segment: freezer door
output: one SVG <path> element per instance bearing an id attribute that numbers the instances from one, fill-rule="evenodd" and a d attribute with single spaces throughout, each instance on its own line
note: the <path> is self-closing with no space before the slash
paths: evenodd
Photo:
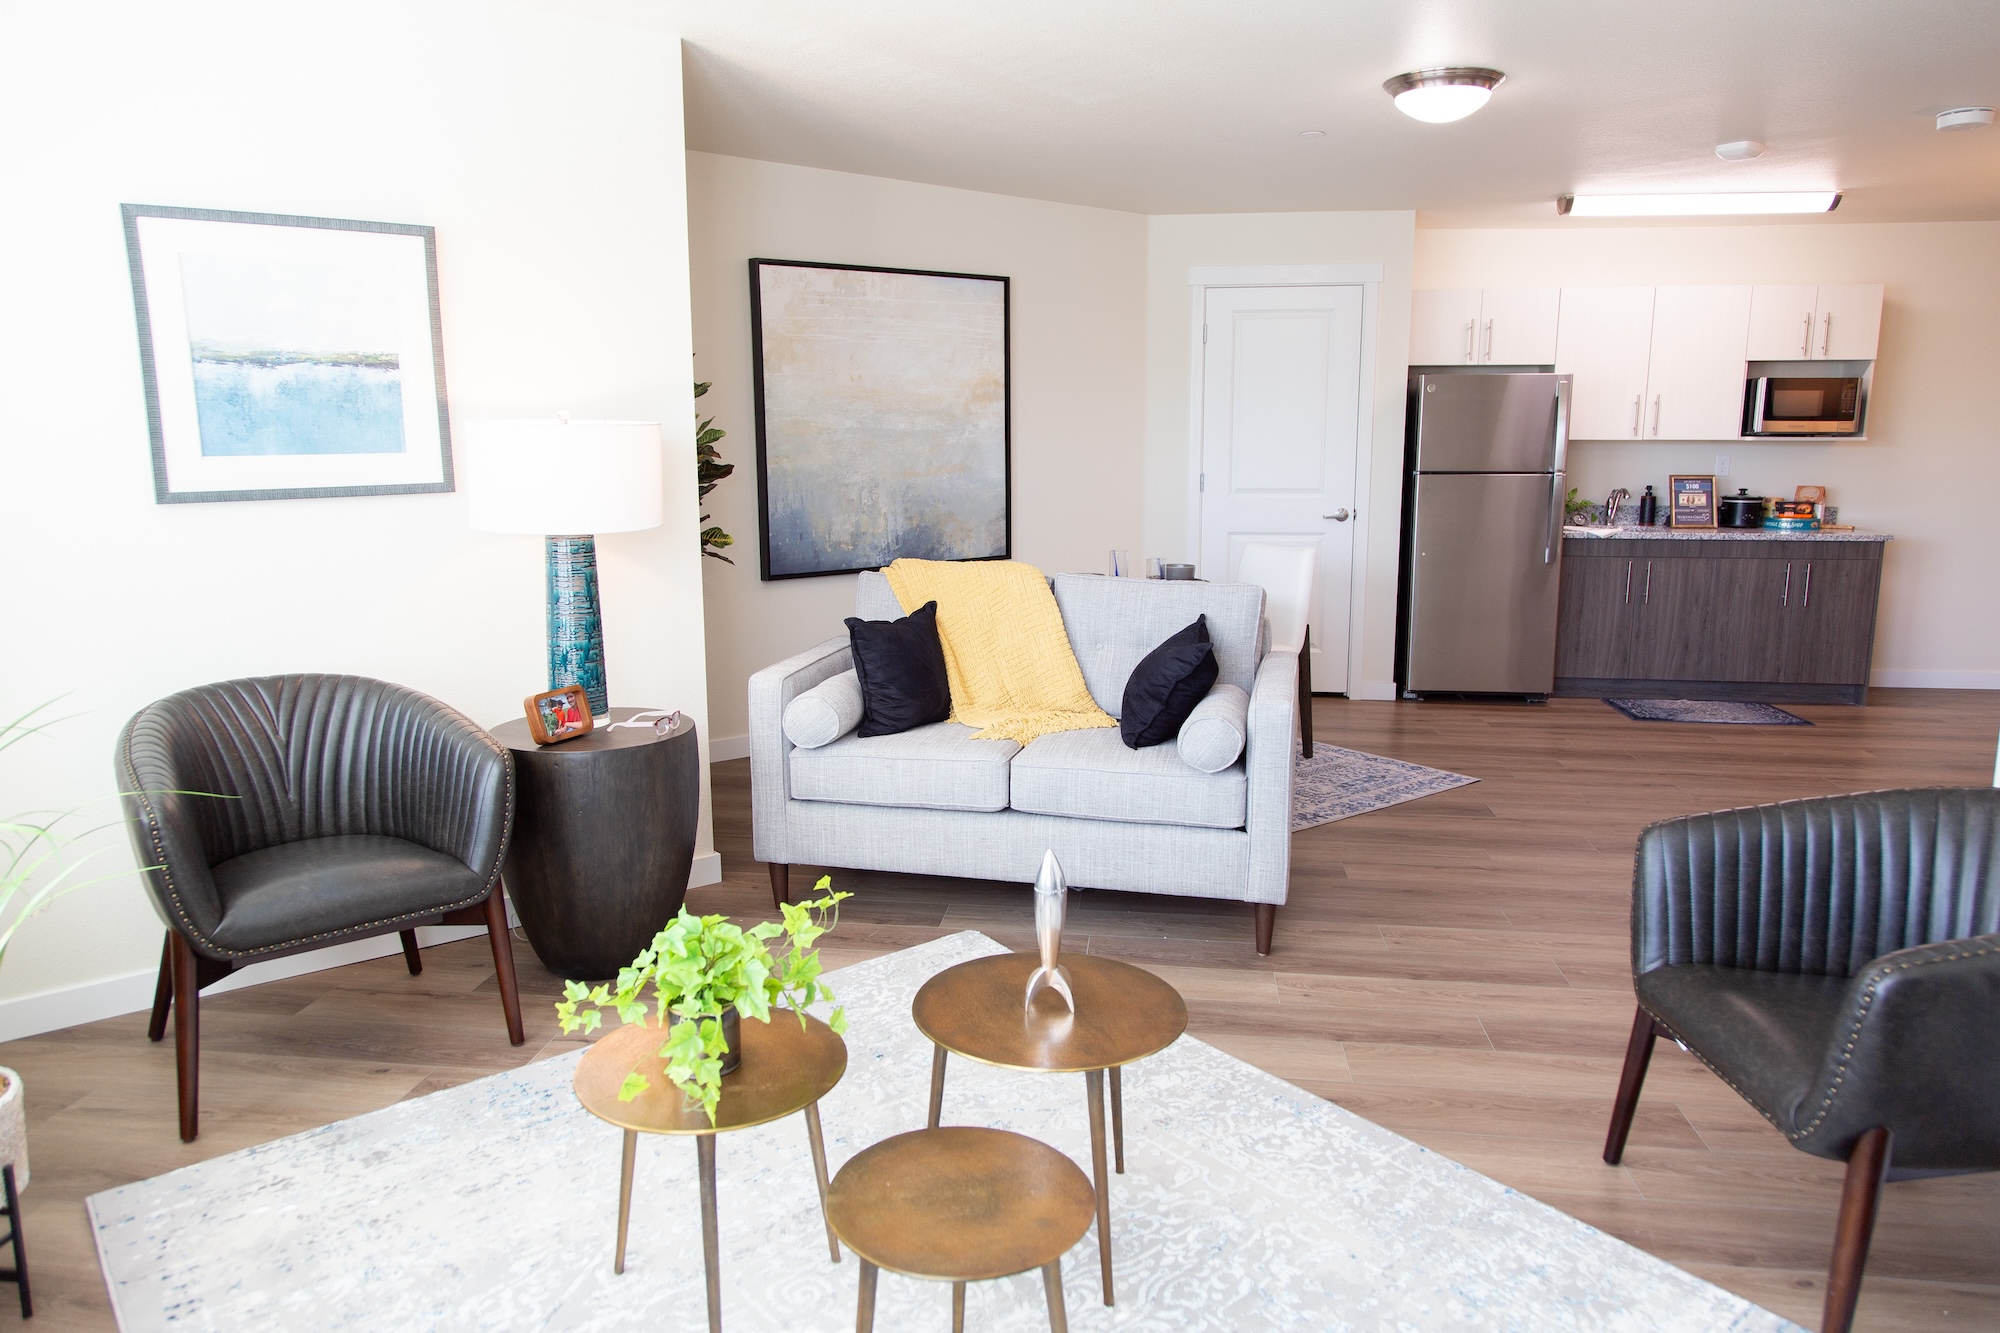
<path id="1" fill-rule="evenodd" d="M 1566 478 L 1559 473 L 1536 475 L 1425 474 L 1416 478 L 1407 689 L 1414 691 L 1544 695 L 1552 691 L 1560 568 L 1560 503 Z"/>
<path id="2" fill-rule="evenodd" d="M 1562 470 L 1566 428 L 1559 389 L 1568 376 L 1527 373 L 1491 375 L 1445 373 L 1419 376 L 1414 470 L 1421 472 L 1548 472 Z"/>

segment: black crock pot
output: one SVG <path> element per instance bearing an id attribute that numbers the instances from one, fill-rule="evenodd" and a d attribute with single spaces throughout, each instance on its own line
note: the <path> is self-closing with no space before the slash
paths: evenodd
<path id="1" fill-rule="evenodd" d="M 1725 497 L 1719 502 L 1717 522 L 1721 528 L 1758 528 L 1763 526 L 1765 497 L 1749 495 L 1747 488 L 1740 488 L 1735 496 Z"/>

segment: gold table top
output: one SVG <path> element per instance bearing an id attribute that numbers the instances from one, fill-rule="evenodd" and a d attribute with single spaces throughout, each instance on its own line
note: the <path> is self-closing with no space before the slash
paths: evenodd
<path id="1" fill-rule="evenodd" d="M 700 1135 L 752 1127 L 795 1113 L 820 1099 L 838 1083 L 847 1065 L 846 1043 L 820 1020 L 807 1016 L 802 1031 L 797 1013 L 774 1008 L 769 1024 L 743 1018 L 740 1024 L 741 1062 L 737 1071 L 725 1076 L 713 1126 L 698 1103 L 691 1102 L 667 1078 L 657 1052 L 664 1039 L 662 1029 L 649 1023 L 627 1025 L 597 1041 L 579 1060 L 573 1087 L 585 1110 L 626 1130 L 663 1134 Z M 652 1085 L 630 1102 L 620 1102 L 617 1095 L 627 1073 L 635 1070 L 647 1076 Z"/>
<path id="2" fill-rule="evenodd" d="M 1031 1010 L 1023 1004 L 1028 977 L 1039 963 L 1037 954 L 1007 953 L 971 960 L 937 973 L 920 988 L 911 1007 L 914 1021 L 925 1037 L 954 1054 L 1000 1067 L 1053 1072 L 1081 1072 L 1124 1065 L 1165 1049 L 1186 1030 L 1188 1014 L 1184 1000 L 1167 982 L 1139 967 L 1089 955 L 1062 954 L 1059 961 L 1068 972 L 1078 1011 L 1072 1016 L 1055 993 L 1043 989 Z"/>

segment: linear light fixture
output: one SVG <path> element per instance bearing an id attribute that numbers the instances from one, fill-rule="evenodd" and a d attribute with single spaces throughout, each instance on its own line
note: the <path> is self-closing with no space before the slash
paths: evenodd
<path id="1" fill-rule="evenodd" d="M 1558 214 L 1567 216 L 1628 217 L 1781 214 L 1806 214 L 1832 212 L 1842 199 L 1841 191 L 1696 193 L 1644 195 L 1563 195 L 1556 200 Z"/>

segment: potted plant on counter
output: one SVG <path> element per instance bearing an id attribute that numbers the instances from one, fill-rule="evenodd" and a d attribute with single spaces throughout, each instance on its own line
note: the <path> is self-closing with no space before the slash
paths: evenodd
<path id="1" fill-rule="evenodd" d="M 803 1027 L 808 1005 L 836 999 L 822 981 L 816 941 L 836 924 L 838 903 L 852 894 L 830 891 L 830 877 L 822 876 L 815 886 L 816 898 L 782 905 L 783 920 L 741 928 L 720 915 L 694 916 L 684 908 L 612 982 L 589 986 L 571 979 L 555 1008 L 563 1033 L 598 1031 L 605 1010 L 614 1010 L 625 1023 L 646 1023 L 667 1029 L 657 1053 L 671 1082 L 693 1102 L 700 1102 L 713 1125 L 724 1078 L 740 1061 L 739 1026 L 743 1018 L 768 1023 L 777 1003 L 795 1012 Z M 647 1076 L 634 1070 L 625 1076 L 619 1100 L 628 1102 L 651 1086 Z M 844 1010 L 835 1007 L 827 1022 L 836 1035 L 846 1031 Z M 766 942 L 782 935 L 788 944 L 782 959 L 774 957 Z M 649 1014 L 645 990 L 653 989 L 653 1011 Z"/>

